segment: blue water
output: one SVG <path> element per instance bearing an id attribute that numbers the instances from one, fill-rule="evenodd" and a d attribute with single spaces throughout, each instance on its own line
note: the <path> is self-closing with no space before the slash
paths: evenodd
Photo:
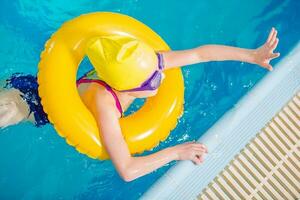
<path id="1" fill-rule="evenodd" d="M 266 38 L 271 27 L 275 26 L 279 31 L 280 43 L 277 50 L 281 52 L 281 58 L 288 53 L 299 40 L 300 30 L 300 0 L 246 0 L 242 1 L 238 0 L 192 0 L 188 1 L 158 0 L 130 0 L 118 1 L 104 0 L 100 1 L 68 0 L 63 1 L 59 0 L 46 1 L 38 0 L 2 0 L 0 11 L 0 76 L 1 80 L 16 72 L 36 74 L 39 57 L 45 42 L 60 26 L 63 22 L 84 13 L 99 11 L 112 11 L 130 15 L 145 23 L 162 36 L 173 49 L 183 49 L 209 43 L 225 44 L 249 48 L 259 47 Z M 24 123 L 0 130 L 0 199 L 136 199 L 167 170 L 174 162 L 148 175 L 129 183 L 122 182 L 110 161 L 101 161 L 90 159 L 78 153 L 61 138 L 56 133 L 51 124 L 38 129 L 28 123 Z M 228 61 L 204 63 L 182 68 L 186 85 L 185 94 L 185 111 L 176 128 L 167 140 L 161 143 L 159 147 L 148 153 L 189 140 L 197 139 L 260 80 L 268 72 L 260 67 L 245 63 Z M 275 64 L 281 59 L 276 59 L 271 64 Z M 138 106 L 139 102 L 132 107 Z"/>

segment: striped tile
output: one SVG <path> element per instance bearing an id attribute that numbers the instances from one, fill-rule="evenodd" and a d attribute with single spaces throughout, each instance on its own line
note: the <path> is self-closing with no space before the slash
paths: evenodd
<path id="1" fill-rule="evenodd" d="M 300 199 L 300 92 L 298 92 L 272 119 L 246 146 L 214 179 L 198 196 L 198 199 L 204 200 L 231 199 L 237 200 L 242 199 L 266 200 L 273 199 L 285 199 L 289 200 Z"/>

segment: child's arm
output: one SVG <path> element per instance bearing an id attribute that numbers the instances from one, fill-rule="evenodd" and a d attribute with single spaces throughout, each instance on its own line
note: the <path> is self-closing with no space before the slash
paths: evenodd
<path id="1" fill-rule="evenodd" d="M 257 64 L 272 71 L 272 67 L 269 63 L 272 59 L 276 58 L 281 54 L 277 53 L 273 53 L 277 46 L 279 41 L 277 37 L 277 31 L 273 27 L 268 37 L 267 41 L 260 47 L 256 49 L 246 49 L 228 46 L 220 45 L 206 45 L 198 47 L 193 49 L 178 51 L 174 51 L 162 52 L 164 60 L 165 69 L 173 68 L 177 66 L 181 66 L 193 64 L 201 62 L 215 61 L 234 60 Z"/>
<path id="2" fill-rule="evenodd" d="M 121 177 L 126 181 L 131 181 L 139 177 L 149 173 L 158 168 L 174 160 L 191 160 L 195 163 L 198 164 L 202 163 L 204 158 L 203 156 L 207 151 L 206 147 L 199 143 L 186 143 L 167 148 L 147 156 L 141 156 L 135 157 L 131 156 L 120 127 L 118 116 L 118 112 L 114 104 L 114 100 L 111 95 L 99 90 L 96 95 L 95 101 L 96 103 L 96 109 L 93 113 L 96 119 L 103 143 L 112 161 Z"/>

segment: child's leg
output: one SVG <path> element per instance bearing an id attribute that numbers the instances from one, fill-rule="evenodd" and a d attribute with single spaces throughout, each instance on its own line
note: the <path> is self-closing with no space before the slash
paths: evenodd
<path id="1" fill-rule="evenodd" d="M 28 104 L 22 99 L 20 91 L 12 88 L 13 89 L 8 89 L 0 91 L 0 128 L 3 128 L 12 125 L 16 124 L 25 120 L 28 120 L 28 117 L 30 112 Z"/>

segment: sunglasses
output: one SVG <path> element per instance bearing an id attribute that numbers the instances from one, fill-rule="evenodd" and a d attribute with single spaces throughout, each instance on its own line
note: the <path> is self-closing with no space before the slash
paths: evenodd
<path id="1" fill-rule="evenodd" d="M 155 90 L 160 86 L 162 79 L 163 81 L 164 75 L 162 71 L 164 67 L 163 59 L 161 54 L 157 53 L 158 59 L 158 67 L 159 69 L 157 70 L 151 75 L 149 79 L 148 79 L 144 82 L 139 87 L 132 89 L 119 91 L 122 92 L 140 91 L 146 91 L 151 90 L 149 91 Z"/>

